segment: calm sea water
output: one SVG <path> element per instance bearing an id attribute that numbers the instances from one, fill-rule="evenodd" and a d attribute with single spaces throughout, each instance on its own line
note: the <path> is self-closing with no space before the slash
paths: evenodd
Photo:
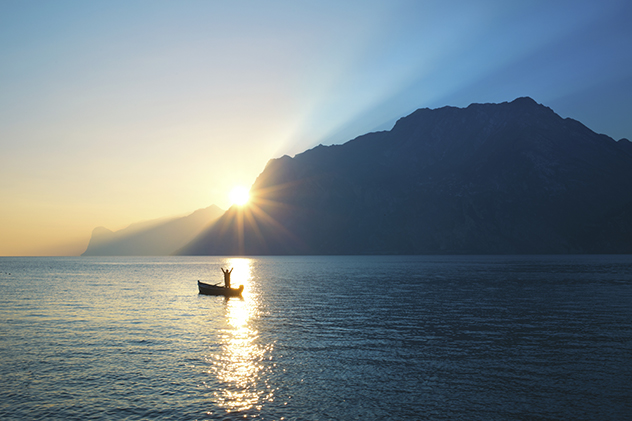
<path id="1" fill-rule="evenodd" d="M 381 257 L 147 258 L 0 258 L 0 420 L 50 419 L 295 420 L 404 420 L 632 420 L 632 256 L 406 257 Z M 233 285 L 245 285 L 243 299 L 199 296 L 195 280 L 222 281 L 221 267 L 234 267 Z"/>

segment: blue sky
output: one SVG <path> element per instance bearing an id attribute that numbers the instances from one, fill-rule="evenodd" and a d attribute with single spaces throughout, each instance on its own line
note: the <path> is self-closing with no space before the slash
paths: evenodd
<path id="1" fill-rule="evenodd" d="M 315 1 L 65 1 L 33 2 L 0 0 L 0 223 L 0 255 L 43 254 L 79 254 L 84 250 L 93 227 L 102 226 L 115 230 L 136 221 L 183 214 L 214 204 L 228 208 L 230 190 L 237 185 L 250 186 L 270 158 L 299 153 L 319 144 L 342 143 L 368 131 L 389 129 L 397 119 L 421 107 L 466 106 L 475 102 L 502 102 L 528 95 L 566 117 L 577 119 L 593 130 L 618 139 L 632 136 L 632 4 L 628 1 Z"/>

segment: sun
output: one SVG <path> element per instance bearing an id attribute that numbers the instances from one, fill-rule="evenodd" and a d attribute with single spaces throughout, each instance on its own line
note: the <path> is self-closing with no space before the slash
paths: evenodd
<path id="1" fill-rule="evenodd" d="M 250 198 L 248 189 L 242 186 L 237 186 L 232 189 L 230 193 L 230 200 L 232 204 L 240 206 L 247 204 Z"/>

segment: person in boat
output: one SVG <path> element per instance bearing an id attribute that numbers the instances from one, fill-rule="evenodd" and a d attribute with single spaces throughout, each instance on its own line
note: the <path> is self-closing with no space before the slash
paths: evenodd
<path id="1" fill-rule="evenodd" d="M 224 270 L 222 267 L 221 269 L 224 275 L 224 279 L 225 285 L 226 288 L 230 288 L 231 286 L 230 276 L 234 268 L 232 268 L 229 270 Z"/>

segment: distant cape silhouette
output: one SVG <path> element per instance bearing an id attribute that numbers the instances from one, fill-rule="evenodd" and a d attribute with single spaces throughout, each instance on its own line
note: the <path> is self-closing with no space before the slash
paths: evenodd
<path id="1" fill-rule="evenodd" d="M 595 133 L 577 121 L 559 116 L 549 108 L 526 97 L 499 104 L 473 104 L 465 108 L 420 109 L 398 121 L 392 130 L 366 134 L 341 145 L 319 146 L 293 157 L 285 156 L 270 161 L 251 189 L 252 204 L 245 208 L 232 207 L 214 224 L 177 252 L 194 255 L 371 254 L 520 254 L 543 253 L 632 253 L 632 144 L 626 139 L 616 141 L 605 135 Z"/>
<path id="2" fill-rule="evenodd" d="M 161 219 L 133 224 L 124 229 L 114 232 L 102 227 L 94 228 L 88 247 L 82 256 L 120 256 L 133 255 L 138 256 L 161 255 L 170 255 L 192 240 L 199 233 L 223 214 L 223 210 L 214 205 L 204 209 L 200 209 L 185 217 Z"/>

